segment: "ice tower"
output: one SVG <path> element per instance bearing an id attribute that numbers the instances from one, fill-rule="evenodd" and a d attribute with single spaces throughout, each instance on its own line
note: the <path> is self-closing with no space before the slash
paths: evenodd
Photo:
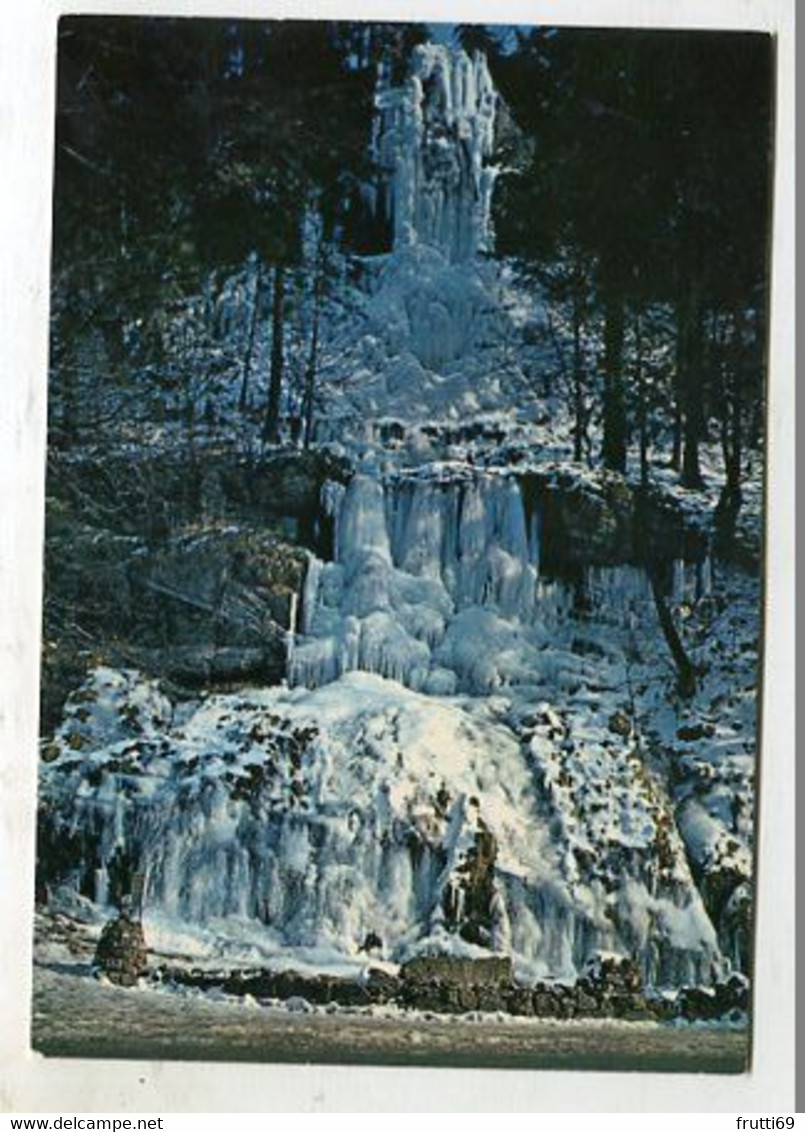
<path id="1" fill-rule="evenodd" d="M 392 86 L 387 71 L 381 68 L 376 95 L 377 117 L 374 153 L 384 174 L 379 198 L 392 229 L 395 249 L 415 243 L 436 247 L 451 263 L 465 263 L 488 246 L 490 238 L 490 204 L 496 169 L 490 162 L 493 151 L 498 98 L 483 54 L 477 51 L 471 59 L 464 51 L 435 44 L 422 44 L 413 50 L 407 80 L 400 86 Z"/>

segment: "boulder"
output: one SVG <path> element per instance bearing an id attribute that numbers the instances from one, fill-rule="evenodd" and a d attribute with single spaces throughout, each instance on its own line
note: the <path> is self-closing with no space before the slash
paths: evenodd
<path id="1" fill-rule="evenodd" d="M 366 974 L 364 987 L 369 998 L 373 1003 L 384 1003 L 394 1000 L 399 993 L 400 985 L 399 980 L 393 975 L 379 968 L 369 968 Z"/>
<path id="2" fill-rule="evenodd" d="M 290 628 L 296 595 L 300 594 L 307 564 L 305 553 L 261 532 L 240 528 L 211 527 L 199 534 L 179 536 L 160 549 L 135 556 L 128 565 L 128 580 L 137 605 L 137 620 L 130 633 L 131 642 L 173 649 L 203 645 L 239 649 L 261 649 L 267 634 Z"/>
<path id="3" fill-rule="evenodd" d="M 523 986 L 515 986 L 510 989 L 506 998 L 506 1010 L 513 1015 L 522 1016 L 533 1016 L 535 1012 L 534 997 L 531 988 Z"/>
<path id="4" fill-rule="evenodd" d="M 606 952 L 597 952 L 588 958 L 583 969 L 580 985 L 589 993 L 596 996 L 621 994 L 632 995 L 641 995 L 643 991 L 643 981 L 640 969 L 636 961 L 630 957 Z"/>
<path id="5" fill-rule="evenodd" d="M 553 467 L 542 471 L 530 471 L 523 476 L 522 482 L 527 505 L 539 509 L 541 534 L 540 559 L 546 568 L 562 574 L 592 565 L 609 565 L 644 562 L 647 547 L 651 548 L 651 556 L 660 562 L 683 558 L 693 561 L 701 560 L 708 552 L 707 534 L 690 521 L 673 494 L 660 488 L 640 489 L 616 473 L 580 474 L 570 468 Z"/>

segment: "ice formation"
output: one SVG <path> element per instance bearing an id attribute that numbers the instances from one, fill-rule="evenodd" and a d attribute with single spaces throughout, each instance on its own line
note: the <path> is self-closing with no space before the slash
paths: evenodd
<path id="1" fill-rule="evenodd" d="M 656 787 L 634 738 L 613 738 L 609 716 L 629 676 L 622 643 L 647 628 L 650 588 L 641 572 L 627 565 L 586 570 L 584 616 L 574 611 L 574 587 L 540 576 L 540 518 L 517 474 L 464 468 L 409 475 L 356 475 L 346 488 L 327 486 L 324 500 L 334 519 L 335 559 L 311 559 L 288 661 L 292 687 L 213 697 L 181 713 L 137 674 L 100 670 L 70 705 L 43 780 L 44 826 L 60 844 L 64 880 L 102 903 L 110 900 L 110 869 L 120 847 L 146 878 L 146 903 L 151 912 L 182 922 L 261 922 L 277 946 L 356 956 L 368 935 L 379 935 L 388 957 L 398 960 L 422 948 L 510 951 L 522 976 L 572 978 L 599 949 L 633 954 L 654 985 L 709 982 L 726 971 L 724 952 L 694 882 L 666 795 Z M 683 829 L 702 840 L 714 824 L 689 802 Z M 488 875 L 476 876 L 484 851 Z"/>
<path id="2" fill-rule="evenodd" d="M 428 44 L 415 50 L 406 83 L 395 88 L 381 75 L 375 148 L 384 176 L 378 198 L 392 225 L 395 250 L 368 270 L 367 332 L 348 348 L 361 433 L 351 433 L 352 453 L 371 457 L 348 485 L 326 484 L 321 503 L 334 528 L 332 561 L 311 557 L 288 635 L 288 686 L 213 697 L 176 710 L 155 687 L 134 674 L 99 669 L 69 705 L 42 776 L 43 835 L 54 839 L 51 882 L 66 883 L 104 904 L 112 898 L 114 859 L 120 848 L 146 879 L 146 910 L 181 922 L 255 923 L 283 949 L 316 948 L 354 957 L 369 934 L 380 936 L 387 957 L 398 960 L 422 948 L 508 951 L 522 975 L 572 978 L 596 949 L 635 955 L 653 985 L 705 984 L 746 960 L 740 882 L 714 925 L 701 898 L 700 874 L 743 881 L 751 875 L 751 804 L 730 809 L 737 778 L 748 783 L 751 761 L 738 734 L 719 737 L 718 762 L 706 766 L 695 748 L 678 759 L 692 786 L 660 786 L 636 732 L 638 709 L 666 723 L 666 741 L 674 742 L 675 722 L 656 688 L 668 685 L 650 585 L 643 571 L 627 563 L 582 568 L 573 579 L 546 575 L 540 510 L 517 468 L 477 462 L 459 432 L 492 413 L 490 431 L 510 429 L 526 381 L 478 362 L 477 340 L 498 317 L 477 253 L 489 246 L 496 95 L 483 57 Z M 672 569 L 671 601 L 680 609 L 710 595 L 713 565 L 679 562 Z M 418 422 L 420 450 L 409 445 L 398 467 L 387 445 L 383 474 L 377 456 L 397 418 Z M 460 458 L 437 465 L 424 436 L 433 419 L 457 432 Z"/>
<path id="3" fill-rule="evenodd" d="M 335 517 L 335 562 L 312 562 L 305 597 L 306 637 L 295 648 L 289 674 L 291 683 L 315 687 L 357 668 L 395 679 L 414 689 L 448 693 L 458 689 L 486 694 L 536 665 L 541 630 L 534 623 L 539 548 L 536 516 L 528 514 L 517 478 L 486 474 L 459 481 L 398 478 L 387 486 L 373 477 L 358 475 L 350 483 Z M 485 654 L 478 656 L 477 640 L 486 641 Z"/>

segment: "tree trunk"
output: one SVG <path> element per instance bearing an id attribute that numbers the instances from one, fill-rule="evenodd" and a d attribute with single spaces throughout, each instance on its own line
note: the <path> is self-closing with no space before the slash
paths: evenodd
<path id="1" fill-rule="evenodd" d="M 284 308 L 285 286 L 285 267 L 281 264 L 275 266 L 272 311 L 272 337 L 269 392 L 263 434 L 264 443 L 275 444 L 279 442 L 279 428 L 284 362 Z"/>
<path id="2" fill-rule="evenodd" d="M 697 670 L 688 657 L 663 594 L 657 566 L 650 566 L 648 571 L 655 605 L 660 625 L 677 669 L 677 691 L 681 697 L 690 698 L 695 694 L 697 686 Z"/>
<path id="3" fill-rule="evenodd" d="M 744 376 L 743 369 L 746 363 L 746 355 L 743 339 L 743 317 L 741 311 L 735 311 L 733 318 L 734 323 L 733 338 L 733 381 L 732 386 L 730 439 L 731 458 L 727 473 L 727 478 L 732 490 L 740 494 L 740 487 L 743 450 L 743 392 Z"/>
<path id="4" fill-rule="evenodd" d="M 623 382 L 624 306 L 622 297 L 610 283 L 605 291 L 604 364 L 603 436 L 602 455 L 605 467 L 611 470 L 625 472 L 627 451 L 626 436 L 626 421 Z"/>
<path id="5" fill-rule="evenodd" d="M 556 356 L 561 386 L 566 388 L 567 380 L 567 369 L 563 347 L 557 332 L 550 310 L 548 310 L 546 323 L 548 334 Z M 551 397 L 553 392 L 550 367 L 543 367 L 542 374 L 542 396 L 547 399 Z"/>
<path id="6" fill-rule="evenodd" d="M 704 430 L 703 401 L 703 344 L 701 303 L 695 295 L 687 290 L 677 301 L 677 378 L 683 409 L 681 484 L 687 489 L 700 489 L 703 485 L 699 460 L 699 446 Z"/>
<path id="7" fill-rule="evenodd" d="M 638 400 L 638 422 L 640 466 L 640 481 L 643 488 L 647 487 L 649 482 L 647 404 L 647 392 L 644 369 L 642 322 L 642 314 L 638 309 L 635 319 L 635 376 Z"/>
<path id="8" fill-rule="evenodd" d="M 682 414 L 680 398 L 678 386 L 678 381 L 675 381 L 673 432 L 671 463 L 671 469 L 678 473 L 681 471 L 682 455 Z"/>
<path id="9" fill-rule="evenodd" d="M 314 400 L 318 361 L 320 310 L 320 279 L 318 275 L 314 287 L 314 298 L 313 315 L 310 346 L 305 375 L 305 381 L 303 403 L 303 445 L 306 450 L 312 444 L 314 423 Z"/>
<path id="10" fill-rule="evenodd" d="M 577 268 L 574 274 L 573 303 L 572 313 L 573 323 L 573 380 L 574 402 L 574 459 L 578 462 L 582 462 L 586 428 L 585 397 L 585 377 L 582 344 L 582 334 L 584 311 L 583 282 L 581 273 Z"/>
<path id="11" fill-rule="evenodd" d="M 244 412 L 249 408 L 249 385 L 252 368 L 262 282 L 262 265 L 258 260 L 255 271 L 253 299 L 242 370 L 241 388 L 239 398 L 239 411 Z"/>
<path id="12" fill-rule="evenodd" d="M 723 553 L 728 553 L 734 540 L 738 516 L 743 500 L 741 486 L 743 451 L 743 440 L 742 367 L 745 363 L 742 339 L 742 316 L 738 310 L 733 315 L 732 339 L 724 371 L 722 407 L 720 425 L 725 468 L 725 482 L 715 512 L 715 523 L 718 549 Z"/>
<path id="13" fill-rule="evenodd" d="M 61 364 L 62 388 L 62 398 L 60 428 L 61 432 L 60 441 L 65 449 L 72 447 L 78 438 L 78 399 L 77 392 L 76 371 L 70 352 L 65 350 Z"/>

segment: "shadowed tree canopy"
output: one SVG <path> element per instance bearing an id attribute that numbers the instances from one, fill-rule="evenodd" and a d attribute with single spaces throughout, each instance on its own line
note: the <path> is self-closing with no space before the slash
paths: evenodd
<path id="1" fill-rule="evenodd" d="M 492 59 L 496 79 L 525 138 L 510 169 L 501 177 L 495 201 L 498 249 L 543 270 L 569 251 L 580 262 L 589 264 L 603 320 L 603 459 L 609 467 L 624 470 L 631 425 L 625 391 L 625 325 L 632 312 L 652 303 L 667 303 L 675 310 L 677 326 L 677 368 L 674 392 L 684 433 L 684 483 L 699 486 L 698 451 L 715 391 L 705 361 L 706 318 L 734 310 L 765 312 L 772 115 L 772 44 L 770 36 L 750 34 L 552 30 L 539 28 L 520 32 L 516 51 Z M 751 398 L 761 398 L 762 364 L 755 364 Z"/>

